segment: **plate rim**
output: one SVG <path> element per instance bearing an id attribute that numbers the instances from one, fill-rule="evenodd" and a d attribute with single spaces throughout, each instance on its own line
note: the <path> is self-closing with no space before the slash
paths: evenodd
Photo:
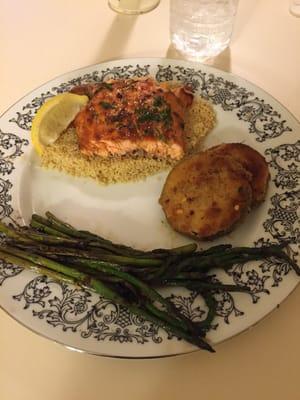
<path id="1" fill-rule="evenodd" d="M 183 65 L 207 69 L 213 73 L 217 74 L 221 73 L 234 79 L 238 78 L 248 84 L 248 85 L 258 89 L 264 94 L 276 103 L 281 106 L 284 111 L 295 120 L 296 124 L 300 125 L 300 121 L 296 117 L 288 108 L 267 91 L 256 84 L 241 76 L 221 69 L 216 67 L 197 62 L 180 59 L 165 57 L 148 57 L 116 58 L 92 64 L 74 69 L 58 75 L 39 85 L 22 96 L 1 113 L 0 118 L 1 118 L 12 108 L 28 96 L 39 89 L 57 79 L 66 77 L 73 73 L 78 73 L 85 70 L 100 67 L 103 65 L 113 64 L 115 62 L 124 63 L 135 63 L 139 61 L 157 63 L 162 60 L 167 62 L 176 63 Z M 0 307 L 3 311 L 17 322 L 27 329 L 36 334 L 55 343 L 65 347 L 70 350 L 101 357 L 127 359 L 146 359 L 176 357 L 192 353 L 197 352 L 201 349 L 193 349 L 178 353 L 167 354 L 152 356 L 127 356 L 111 355 L 98 353 L 85 349 L 81 349 L 74 346 L 70 346 L 56 339 L 35 330 L 21 321 L 7 310 L 0 304 Z M 215 346 L 217 346 L 234 337 L 244 333 L 262 321 L 276 310 L 277 306 L 275 305 L 271 310 L 258 320 L 239 332 L 218 342 Z M 280 303 L 281 305 L 296 289 L 300 282 L 299 280 L 294 287 Z"/>
<path id="2" fill-rule="evenodd" d="M 251 86 L 253 86 L 259 89 L 265 94 L 270 97 L 284 109 L 288 113 L 300 124 L 300 120 L 280 101 L 266 90 L 262 88 L 258 85 L 240 75 L 234 73 L 230 71 L 225 71 L 220 68 L 203 63 L 176 58 L 162 57 L 150 57 L 145 56 L 141 57 L 133 57 L 119 58 L 106 60 L 96 63 L 89 64 L 85 66 L 69 70 L 61 74 L 56 75 L 43 83 L 37 86 L 19 98 L 12 104 L 6 108 L 0 115 L 0 119 L 12 108 L 18 103 L 35 91 L 53 81 L 57 79 L 68 75 L 74 73 L 87 69 L 109 63 L 125 61 L 123 62 L 129 62 L 133 60 L 164 60 L 174 62 L 181 62 L 188 65 L 189 64 L 196 66 L 204 66 L 204 68 L 212 69 L 214 71 L 223 73 L 232 77 L 241 79 Z"/>
<path id="3" fill-rule="evenodd" d="M 192 349 L 181 353 L 175 353 L 162 355 L 150 356 L 129 356 L 113 355 L 97 353 L 86 349 L 80 349 L 79 347 L 68 345 L 56 339 L 54 339 L 43 333 L 39 332 L 28 326 L 23 322 L 9 312 L 0 304 L 0 309 L 8 316 L 23 327 L 39 337 L 51 342 L 60 347 L 62 347 L 69 351 L 75 352 L 83 354 L 87 354 L 94 357 L 101 357 L 110 359 L 133 360 L 142 360 L 161 359 L 172 358 L 190 355 L 196 353 L 204 351 L 199 348 Z M 278 310 L 280 305 L 284 304 L 289 298 L 297 289 L 300 285 L 300 280 L 283 300 L 277 305 L 262 317 L 254 323 L 245 328 L 239 332 L 214 344 L 214 349 L 233 339 L 241 335 L 246 333 L 269 317 Z"/>

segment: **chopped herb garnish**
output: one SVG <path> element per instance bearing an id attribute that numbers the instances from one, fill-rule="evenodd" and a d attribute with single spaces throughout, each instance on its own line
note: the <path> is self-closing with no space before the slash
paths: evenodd
<path id="1" fill-rule="evenodd" d="M 113 88 L 113 84 L 105 82 L 102 82 L 103 87 L 109 90 L 112 90 Z"/>
<path id="2" fill-rule="evenodd" d="M 163 100 L 162 96 L 155 96 L 154 101 L 153 103 L 154 107 L 159 107 L 163 105 L 164 103 L 164 98 Z"/>
<path id="3" fill-rule="evenodd" d="M 110 109 L 114 108 L 114 105 L 111 103 L 103 101 L 102 101 L 98 104 L 100 105 L 105 109 Z"/>
<path id="4" fill-rule="evenodd" d="M 157 110 L 153 111 L 152 109 L 141 108 L 137 110 L 137 121 L 140 123 L 155 121 L 157 122 L 161 121 L 159 112 L 155 111 Z"/>
<path id="5" fill-rule="evenodd" d="M 166 126 L 169 126 L 172 120 L 171 110 L 170 107 L 167 107 L 161 111 L 161 121 L 163 121 Z"/>
<path id="6" fill-rule="evenodd" d="M 152 108 L 146 109 L 148 108 L 141 108 L 137 110 L 137 121 L 138 123 L 151 122 L 162 122 L 167 126 L 169 126 L 172 120 L 171 110 L 169 106 L 167 105 L 166 107 L 162 109 Z"/>

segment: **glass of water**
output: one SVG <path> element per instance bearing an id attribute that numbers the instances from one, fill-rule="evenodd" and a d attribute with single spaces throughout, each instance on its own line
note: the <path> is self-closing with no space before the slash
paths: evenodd
<path id="1" fill-rule="evenodd" d="M 108 4 L 112 10 L 113 10 L 119 13 L 127 14 L 132 15 L 136 14 L 140 14 L 148 12 L 152 10 L 159 5 L 160 1 L 161 0 L 108 0 Z"/>
<path id="2" fill-rule="evenodd" d="M 234 20 L 238 4 L 238 0 L 170 0 L 170 30 L 171 40 L 175 48 L 185 57 L 192 60 L 202 61 L 216 56 L 224 50 L 229 45 L 232 33 Z"/>

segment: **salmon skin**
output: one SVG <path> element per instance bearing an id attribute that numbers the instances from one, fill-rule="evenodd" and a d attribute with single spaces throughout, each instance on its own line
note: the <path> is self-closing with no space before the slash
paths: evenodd
<path id="1" fill-rule="evenodd" d="M 169 88 L 167 84 L 157 82 L 151 78 L 142 79 L 122 79 L 74 87 L 70 92 L 87 96 L 91 99 L 88 103 L 77 115 L 73 123 L 77 133 L 80 151 L 84 154 L 90 156 L 97 155 L 102 157 L 121 156 L 129 154 L 141 153 L 156 158 L 167 158 L 178 160 L 182 158 L 185 152 L 184 116 L 193 101 L 193 93 L 184 86 Z"/>

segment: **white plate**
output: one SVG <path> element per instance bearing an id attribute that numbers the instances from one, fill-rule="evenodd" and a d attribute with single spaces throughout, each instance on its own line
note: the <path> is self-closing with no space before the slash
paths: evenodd
<path id="1" fill-rule="evenodd" d="M 170 229 L 157 202 L 166 174 L 159 174 L 139 183 L 110 185 L 103 187 L 90 180 L 73 178 L 61 173 L 41 169 L 29 142 L 29 133 L 32 117 L 41 104 L 49 97 L 66 90 L 77 84 L 104 79 L 151 75 L 161 81 L 174 79 L 191 83 L 199 94 L 212 102 L 217 114 L 217 125 L 205 141 L 205 148 L 223 142 L 243 142 L 258 150 L 269 162 L 272 178 L 266 201 L 249 215 L 245 222 L 231 234 L 217 240 L 213 243 L 231 243 L 235 245 L 250 245 L 286 239 L 293 241 L 292 250 L 294 257 L 299 249 L 300 228 L 299 223 L 299 160 L 300 156 L 299 123 L 285 108 L 262 90 L 238 77 L 206 66 L 181 61 L 164 59 L 129 59 L 109 62 L 89 67 L 63 75 L 35 90 L 11 107 L 0 119 L 0 171 L 0 217 L 7 221 L 16 220 L 28 223 L 32 212 L 43 214 L 47 209 L 81 229 L 88 229 L 112 240 L 144 249 L 176 246 L 189 241 Z M 120 357 L 158 357 L 194 351 L 196 347 L 176 338 L 168 338 L 164 331 L 130 314 L 124 309 L 96 295 L 78 290 L 71 286 L 60 285 L 47 278 L 35 275 L 18 267 L 1 263 L 0 268 L 0 306 L 14 318 L 37 333 L 70 347 L 96 354 Z M 218 309 L 217 328 L 207 334 L 213 345 L 233 336 L 253 325 L 281 303 L 297 285 L 298 279 L 287 264 L 269 261 L 235 266 L 228 275 L 217 273 L 225 281 L 249 285 L 252 290 L 252 296 L 244 294 L 224 295 L 216 294 Z M 178 290 L 172 293 L 168 292 L 178 306 L 195 319 L 203 317 L 205 309 L 199 298 L 194 298 L 188 291 Z"/>

